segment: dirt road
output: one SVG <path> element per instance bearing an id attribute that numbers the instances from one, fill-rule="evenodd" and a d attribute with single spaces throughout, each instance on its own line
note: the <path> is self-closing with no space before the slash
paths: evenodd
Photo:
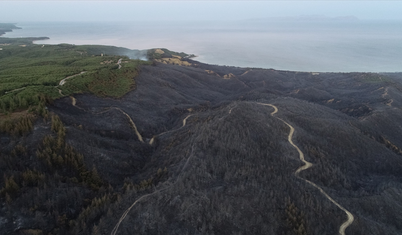
<path id="1" fill-rule="evenodd" d="M 139 133 L 137 128 L 135 124 L 129 115 L 121 109 L 116 107 L 111 107 L 113 108 L 120 111 L 121 112 L 125 115 L 126 115 L 129 120 L 131 125 L 135 132 L 138 138 L 141 142 L 144 142 L 142 137 L 140 133 Z"/>
<path id="2" fill-rule="evenodd" d="M 300 160 L 305 164 L 298 168 L 294 173 L 296 177 L 304 181 L 320 191 L 322 195 L 323 195 L 334 204 L 339 208 L 346 213 L 347 219 L 339 228 L 339 235 L 345 235 L 346 228 L 352 224 L 354 220 L 354 216 L 342 206 L 338 203 L 332 198 L 320 187 L 314 183 L 308 180 L 301 178 L 299 175 L 300 172 L 309 168 L 313 166 L 313 164 L 305 160 L 304 154 L 293 142 L 293 136 L 295 129 L 288 123 L 279 117 L 274 117 L 286 124 L 290 129 L 288 136 L 288 141 L 297 151 L 299 155 Z M 169 188 L 170 186 L 163 189 L 154 192 L 149 194 L 144 195 L 139 198 L 124 212 L 115 226 L 110 235 L 116 235 L 117 232 L 120 225 L 130 211 L 137 203 L 143 199 L 156 193 L 156 192 L 160 192 L 165 190 Z M 264 106 L 270 106 L 275 110 L 271 114 L 272 117 L 278 112 L 278 108 L 275 105 L 263 103 L 256 103 Z M 191 153 L 183 167 L 182 170 L 185 169 L 192 155 Z M 183 121 L 183 125 L 179 129 L 186 125 L 186 120 L 193 115 L 188 115 Z M 119 109 L 122 112 L 129 117 L 130 121 L 135 128 L 137 134 L 136 127 L 129 116 L 123 111 Z M 154 138 L 151 138 L 150 144 L 152 145 Z M 169 132 L 165 132 L 158 135 L 161 135 Z M 193 148 L 191 152 L 195 151 Z M 142 136 L 140 140 L 142 141 Z M 138 134 L 140 139 L 139 132 Z"/>
<path id="3" fill-rule="evenodd" d="M 117 63 L 118 65 L 118 69 L 121 69 L 122 65 L 121 67 L 122 59 L 120 58 Z"/>
<path id="4" fill-rule="evenodd" d="M 339 230 L 339 234 L 341 235 L 345 235 L 345 232 L 346 228 L 352 224 L 354 220 L 354 216 L 351 213 L 338 203 L 332 198 L 320 187 L 314 183 L 299 176 L 299 173 L 313 166 L 313 164 L 305 160 L 303 152 L 294 144 L 292 140 L 295 129 L 288 123 L 282 119 L 281 118 L 277 118 L 285 124 L 290 128 L 290 131 L 288 137 L 288 141 L 298 152 L 300 160 L 304 163 L 304 165 L 298 168 L 295 173 L 295 176 L 300 179 L 305 181 L 306 182 L 319 190 L 323 195 L 340 209 L 346 213 L 347 215 L 347 220 L 340 226 Z M 271 117 L 272 116 L 278 112 L 278 108 L 272 104 L 258 103 L 257 104 L 273 107 L 274 109 L 275 110 L 271 113 Z"/>
<path id="5" fill-rule="evenodd" d="M 5 92 L 5 94 L 17 91 L 25 89 L 27 87 L 24 87 L 16 89 L 9 91 Z"/>
<path id="6" fill-rule="evenodd" d="M 177 129 L 164 132 L 157 135 L 153 136 L 149 142 L 150 146 L 151 145 L 154 143 L 155 137 L 157 137 L 173 131 L 178 130 L 186 125 L 186 122 L 188 118 L 192 116 L 191 114 L 187 116 L 185 116 L 187 117 L 183 119 L 183 123 L 181 127 Z"/>
<path id="7" fill-rule="evenodd" d="M 154 191 L 153 193 L 147 194 L 142 196 L 135 201 L 123 214 L 113 229 L 111 233 L 111 235 L 116 235 L 117 231 L 118 231 L 119 227 L 122 222 L 126 217 L 127 215 L 136 204 L 143 199 L 156 193 L 157 192 L 161 192 L 167 189 L 169 187 L 162 189 L 158 191 Z"/>
<path id="8" fill-rule="evenodd" d="M 70 76 L 67 77 L 63 79 L 59 82 L 59 86 L 61 86 L 65 84 L 66 80 L 68 80 L 69 79 L 83 74 L 87 72 L 85 71 L 81 72 L 81 73 Z"/>
<path id="9" fill-rule="evenodd" d="M 111 233 L 111 235 L 116 235 L 120 225 L 127 215 L 136 204 L 143 199 L 152 195 L 158 192 L 160 192 L 164 191 L 172 186 L 173 185 L 171 185 L 159 190 L 157 190 L 149 194 L 144 195 L 137 199 L 122 215 L 117 223 L 113 229 Z M 188 164 L 192 155 L 193 155 L 194 150 L 194 146 L 192 146 L 192 149 L 190 154 L 181 170 L 180 174 L 178 175 L 182 175 L 181 174 Z M 186 120 L 193 115 L 188 115 L 183 121 L 183 125 L 179 128 L 177 130 L 185 126 L 186 124 Z M 151 146 L 154 138 L 152 138 L 150 142 Z M 159 134 L 161 135 L 168 132 L 163 132 L 165 133 Z"/>

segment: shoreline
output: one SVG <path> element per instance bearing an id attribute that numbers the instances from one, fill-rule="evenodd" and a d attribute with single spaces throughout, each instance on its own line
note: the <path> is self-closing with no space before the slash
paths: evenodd
<path id="1" fill-rule="evenodd" d="M 15 23 L 0 23 L 0 36 L 2 36 L 9 32 L 11 32 L 15 29 L 23 29 L 19 27 L 17 27 Z"/>

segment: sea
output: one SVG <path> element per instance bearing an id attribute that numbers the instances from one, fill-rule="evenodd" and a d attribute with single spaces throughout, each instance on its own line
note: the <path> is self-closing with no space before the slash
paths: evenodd
<path id="1" fill-rule="evenodd" d="M 167 21 L 107 22 L 22 22 L 15 24 L 21 28 L 2 36 L 5 37 L 35 37 L 48 36 L 49 40 L 34 42 L 38 44 L 55 44 L 66 43 L 80 45 L 88 44 L 93 45 L 110 45 L 143 50 L 153 48 L 166 48 L 174 51 L 197 55 L 194 60 L 210 64 L 256 68 L 270 68 L 281 70 L 316 72 L 402 72 L 402 21 L 390 20 L 362 20 L 353 18 L 340 20 L 332 19 L 256 19 L 233 21 Z"/>

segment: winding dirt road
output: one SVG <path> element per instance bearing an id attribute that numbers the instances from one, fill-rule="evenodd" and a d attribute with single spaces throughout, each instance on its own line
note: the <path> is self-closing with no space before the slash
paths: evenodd
<path id="1" fill-rule="evenodd" d="M 187 119 L 193 115 L 191 114 L 187 116 L 183 119 L 183 123 L 181 127 L 177 129 L 164 132 L 157 135 L 153 136 L 149 142 L 150 146 L 151 145 L 154 143 L 155 137 L 161 136 L 167 133 L 171 133 L 170 132 L 178 130 L 185 126 L 186 124 Z"/>
<path id="2" fill-rule="evenodd" d="M 132 128 L 134 128 L 133 129 L 139 140 L 139 141 L 144 142 L 142 137 L 140 133 L 139 133 L 137 128 L 134 122 L 131 118 L 126 112 L 121 109 L 117 107 L 108 107 L 107 109 L 95 114 L 101 114 L 107 112 L 112 109 L 115 109 L 119 111 L 125 115 L 128 118 Z M 77 101 L 76 97 L 70 96 L 72 102 L 71 103 L 73 106 L 82 110 L 86 111 L 86 110 L 76 105 Z"/>
<path id="3" fill-rule="evenodd" d="M 169 186 L 159 190 L 157 190 L 149 194 L 144 195 L 137 199 L 122 215 L 117 223 L 113 229 L 111 233 L 111 235 L 116 235 L 120 225 L 134 206 L 140 201 L 145 198 L 154 194 L 158 192 L 161 192 L 171 187 L 172 185 Z M 179 173 L 181 174 L 187 165 L 193 153 L 194 149 L 192 146 L 192 150 L 190 155 L 187 159 L 186 162 L 182 168 L 181 172 Z M 186 118 L 183 119 L 183 125 L 179 128 L 176 130 L 180 129 L 186 125 L 186 120 L 193 114 L 189 114 Z M 170 132 L 169 130 L 168 132 L 165 132 L 158 135 L 161 135 Z M 151 146 L 152 145 L 151 141 L 153 142 L 154 137 L 153 137 L 150 142 Z"/>
<path id="4" fill-rule="evenodd" d="M 83 71 L 78 74 L 74 74 L 76 75 L 69 76 L 61 80 L 57 86 L 54 87 L 58 90 L 58 91 L 61 96 L 65 96 L 64 95 L 61 90 L 61 89 L 58 88 L 58 86 L 61 86 L 65 84 L 66 80 L 68 80 L 69 79 L 83 74 L 87 72 L 85 71 Z"/>
<path id="5" fill-rule="evenodd" d="M 332 198 L 320 187 L 314 183 L 299 176 L 299 173 L 312 167 L 313 164 L 305 160 L 303 152 L 294 144 L 292 140 L 295 129 L 288 123 L 280 118 L 274 117 L 281 121 L 289 127 L 290 131 L 288 137 L 288 141 L 297 151 L 299 155 L 300 160 L 305 164 L 298 168 L 294 173 L 296 177 L 304 181 L 320 191 L 322 195 L 323 195 L 340 209 L 345 212 L 347 216 L 347 220 L 339 227 L 339 235 L 345 235 L 346 228 L 352 224 L 354 220 L 354 216 L 347 210 Z M 115 226 L 112 231 L 110 235 L 116 235 L 120 225 L 127 215 L 136 204 L 143 199 L 156 193 L 157 192 L 161 192 L 171 187 L 172 186 L 168 186 L 168 187 L 155 191 L 152 193 L 144 195 L 139 198 L 124 212 Z M 128 117 L 138 136 L 141 142 L 143 142 L 141 135 L 138 132 L 134 123 L 129 116 L 129 115 L 122 110 L 114 107 L 114 108 L 119 110 Z M 265 106 L 271 106 L 274 110 L 271 114 L 272 117 L 278 112 L 278 108 L 275 105 L 257 102 L 257 104 Z M 185 126 L 188 118 L 193 115 L 189 115 L 183 119 L 183 125 L 179 129 Z M 182 170 L 186 167 L 190 158 L 191 158 L 192 154 L 190 156 L 187 160 Z M 149 145 L 153 143 L 155 136 L 150 140 Z M 170 131 L 159 134 L 159 136 L 172 131 Z M 230 109 L 229 113 L 232 111 Z"/>
<path id="6" fill-rule="evenodd" d="M 65 84 L 66 80 L 68 80 L 69 79 L 83 74 L 87 72 L 85 71 L 83 71 L 78 74 L 74 74 L 76 75 L 69 76 L 63 79 L 59 82 L 59 86 L 61 86 Z"/>
<path id="7" fill-rule="evenodd" d="M 131 125 L 135 132 L 139 140 L 139 141 L 144 142 L 142 137 L 140 133 L 139 133 L 137 128 L 135 124 L 129 115 L 121 109 L 116 107 L 111 107 L 113 108 L 120 111 L 121 112 L 125 115 L 126 115 L 129 120 Z"/>
<path id="8" fill-rule="evenodd" d="M 123 214 L 113 229 L 111 233 L 111 235 L 116 235 L 117 231 L 118 231 L 119 227 L 122 222 L 126 217 L 127 215 L 131 210 L 138 202 L 144 198 L 145 198 L 154 194 L 157 192 L 161 192 L 167 189 L 168 188 L 165 188 L 158 191 L 155 191 L 152 193 L 144 195 L 137 199 Z"/>
<path id="9" fill-rule="evenodd" d="M 183 123 L 182 127 L 184 127 L 186 124 L 187 119 L 193 115 L 188 115 L 187 117 L 183 119 Z"/>
<path id="10" fill-rule="evenodd" d="M 340 226 L 339 230 L 339 234 L 341 235 L 345 235 L 345 232 L 346 228 L 352 224 L 354 220 L 354 216 L 351 213 L 338 203 L 332 198 L 320 187 L 314 183 L 310 181 L 300 177 L 299 174 L 300 172 L 309 168 L 313 166 L 313 164 L 305 160 L 303 152 L 294 144 L 292 140 L 295 129 L 288 123 L 282 119 L 277 117 L 276 118 L 278 119 L 288 126 L 290 130 L 288 137 L 288 142 L 298 151 L 300 160 L 304 163 L 304 165 L 298 168 L 295 173 L 295 176 L 300 179 L 303 180 L 319 190 L 323 195 L 340 209 L 346 213 L 347 215 L 347 220 Z M 271 107 L 275 110 L 271 113 L 271 117 L 272 116 L 278 112 L 278 108 L 275 106 L 271 104 L 260 103 L 256 103 L 258 104 Z"/>

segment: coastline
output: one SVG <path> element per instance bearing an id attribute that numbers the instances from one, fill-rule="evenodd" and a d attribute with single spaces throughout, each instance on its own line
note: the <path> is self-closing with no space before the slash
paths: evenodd
<path id="1" fill-rule="evenodd" d="M 1 36 L 7 33 L 8 32 L 12 32 L 14 28 L 15 29 L 22 29 L 19 27 L 17 27 L 15 23 L 0 23 L 0 36 Z"/>
<path id="2" fill-rule="evenodd" d="M 43 44 L 54 45 L 66 43 L 76 45 L 104 45 L 143 50 L 147 50 L 151 48 L 168 48 L 173 51 L 185 51 L 196 55 L 196 60 L 200 62 L 214 65 L 269 69 L 273 68 L 279 70 L 302 72 L 337 73 L 363 72 L 370 73 L 395 73 L 402 72 L 399 63 L 401 54 L 396 52 L 402 51 L 400 43 L 395 41 L 401 34 L 387 36 L 390 30 L 380 31 L 382 39 L 377 43 L 373 44 L 375 36 L 370 30 L 366 38 L 345 34 L 349 29 L 345 29 L 333 40 L 316 33 L 312 34 L 308 32 L 304 35 L 285 28 L 284 33 L 276 32 L 278 25 L 272 26 L 273 33 L 262 28 L 260 34 L 253 31 L 241 31 L 246 25 L 235 26 L 228 24 L 230 30 L 221 32 L 203 28 L 202 24 L 189 33 L 176 29 L 174 25 L 160 25 L 149 23 L 131 26 L 127 24 L 117 25 L 112 24 L 66 23 L 39 22 L 37 23 L 25 23 L 23 29 L 5 35 L 16 38 L 28 36 L 34 38 L 37 34 L 50 36 L 46 40 L 36 39 L 33 44 Z M 299 43 L 287 36 L 302 36 Z M 363 22 L 366 27 L 376 23 Z M 282 40 L 278 40 L 282 37 L 286 37 Z"/>

